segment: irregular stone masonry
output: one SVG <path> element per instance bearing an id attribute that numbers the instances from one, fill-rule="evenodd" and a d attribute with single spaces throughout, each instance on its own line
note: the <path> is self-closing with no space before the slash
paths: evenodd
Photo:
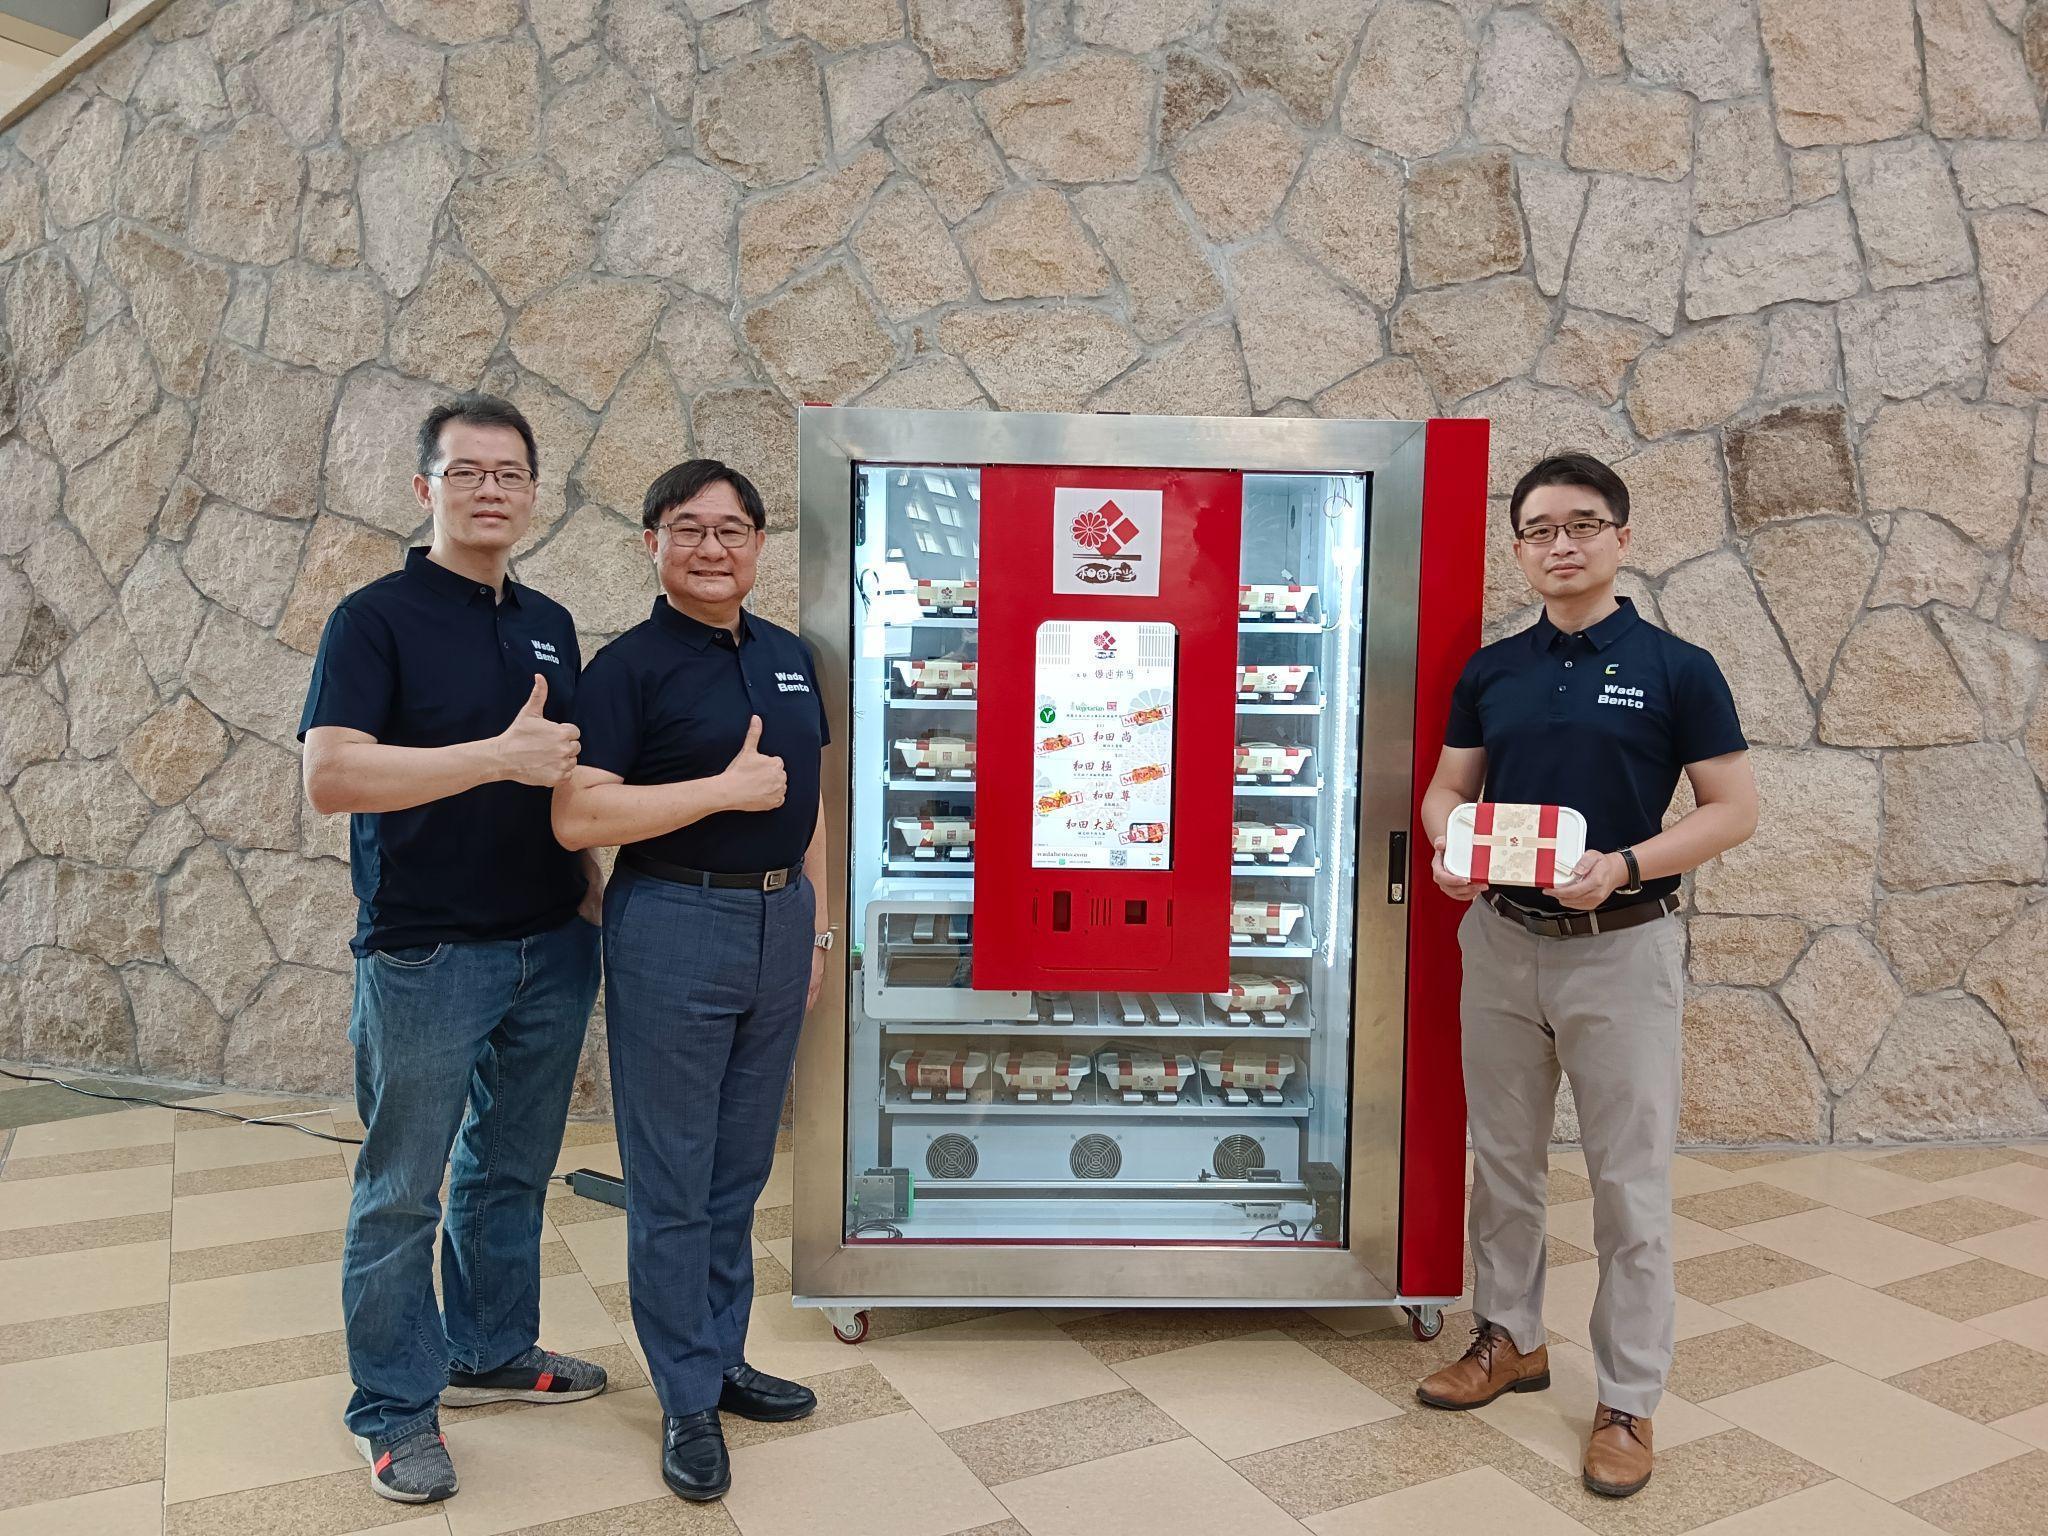
<path id="1" fill-rule="evenodd" d="M 2048 687 L 2048 441 L 2039 416 L 2048 381 L 2048 0 L 619 0 L 178 0 L 143 8 L 122 41 L 0 132 L 0 998 L 0 1055 L 292 1091 L 345 1091 L 350 900 L 344 823 L 307 810 L 297 788 L 296 716 L 323 621 L 340 594 L 394 567 L 421 526 L 408 486 L 413 426 L 431 400 L 478 385 L 512 397 L 532 418 L 544 453 L 536 528 L 517 568 L 579 615 L 587 652 L 643 612 L 652 587 L 635 515 L 647 479 L 692 451 L 735 459 L 763 485 L 771 522 L 758 608 L 796 619 L 793 404 L 806 398 L 925 408 L 1490 417 L 1494 424 L 1488 634 L 1531 615 L 1499 518 L 1516 474 L 1543 451 L 1576 446 L 1616 460 L 1637 494 L 1630 592 L 1653 617 L 1720 654 L 1753 737 L 1765 808 L 1758 838 L 1692 878 L 1686 1138 L 2005 1137 L 2048 1132 Z M 600 1020 L 576 1102 L 603 1103 Z"/>

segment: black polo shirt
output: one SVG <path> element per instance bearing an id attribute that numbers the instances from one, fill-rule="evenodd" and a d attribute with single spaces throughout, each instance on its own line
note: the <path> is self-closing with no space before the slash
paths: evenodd
<path id="1" fill-rule="evenodd" d="M 1621 598 L 1618 610 L 1581 633 L 1565 634 L 1543 616 L 1528 629 L 1481 649 L 1469 660 L 1454 690 L 1444 745 L 1486 750 L 1485 799 L 1505 803 L 1554 803 L 1577 808 L 1587 819 L 1589 849 L 1607 854 L 1657 835 L 1684 766 L 1747 748 L 1729 687 L 1712 655 L 1642 619 L 1629 598 Z M 1642 895 L 1611 897 L 1605 908 L 1625 906 L 1677 890 L 1679 878 L 1646 881 Z M 1516 889 L 1508 894 L 1525 907 L 1562 910 L 1538 889 Z"/>
<path id="2" fill-rule="evenodd" d="M 740 750 L 752 715 L 764 722 L 759 752 L 783 759 L 788 785 L 782 807 L 766 812 L 719 812 L 675 831 L 632 845 L 665 862 L 712 873 L 758 873 L 800 864 L 814 830 L 819 799 L 821 750 L 829 737 L 813 656 L 801 638 L 755 615 L 742 614 L 738 642 L 728 630 L 698 622 L 659 596 L 648 619 L 616 638 L 594 657 L 582 680 L 575 715 L 582 732 L 580 764 L 617 774 L 629 785 L 664 784 L 710 777 L 723 771 Z"/>
<path id="3" fill-rule="evenodd" d="M 502 603 L 491 589 L 429 560 L 425 548 L 412 548 L 404 567 L 346 596 L 330 617 L 320 643 L 298 735 L 320 726 L 351 727 L 390 745 L 434 748 L 494 737 L 502 732 L 529 698 L 536 673 L 548 679 L 547 718 L 565 722 L 574 708 L 581 658 L 572 617 L 563 606 L 508 579 Z M 578 858 L 560 847 L 551 830 L 549 789 L 509 782 L 490 783 L 411 809 L 351 816 L 351 868 L 360 910 L 355 953 L 443 942 L 520 939 L 571 919 L 586 887 Z"/>

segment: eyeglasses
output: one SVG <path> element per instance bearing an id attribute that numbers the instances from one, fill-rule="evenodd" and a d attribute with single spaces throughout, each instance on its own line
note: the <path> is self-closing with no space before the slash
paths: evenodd
<path id="1" fill-rule="evenodd" d="M 1546 545 L 1556 540 L 1560 530 L 1576 543 L 1583 543 L 1597 537 L 1602 530 L 1621 525 L 1610 520 L 1587 517 L 1570 519 L 1561 524 L 1530 524 L 1519 530 L 1516 535 L 1518 541 L 1538 545 Z"/>
<path id="2" fill-rule="evenodd" d="M 727 550 L 736 550 L 748 544 L 757 531 L 751 525 L 723 524 L 711 529 L 692 522 L 679 521 L 660 525 L 663 531 L 678 547 L 695 548 L 702 544 L 707 534 L 715 534 L 718 543 Z"/>
<path id="3" fill-rule="evenodd" d="M 489 470 L 462 467 L 453 469 L 427 472 L 428 478 L 441 478 L 451 487 L 468 493 L 480 489 L 486 478 L 494 478 L 499 489 L 508 493 L 517 493 L 532 488 L 538 477 L 526 469 L 512 468 Z"/>

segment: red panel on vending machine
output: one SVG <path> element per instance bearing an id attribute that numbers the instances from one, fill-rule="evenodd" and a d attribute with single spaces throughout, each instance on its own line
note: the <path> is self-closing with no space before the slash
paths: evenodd
<path id="1" fill-rule="evenodd" d="M 1237 472 L 994 465 L 981 478 L 974 986 L 985 989 L 1219 992 L 1227 987 L 1242 482 Z"/>

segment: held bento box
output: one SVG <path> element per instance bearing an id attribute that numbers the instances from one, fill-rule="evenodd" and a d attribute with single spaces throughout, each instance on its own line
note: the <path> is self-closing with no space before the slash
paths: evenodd
<path id="1" fill-rule="evenodd" d="M 1495 885 L 1551 887 L 1570 874 L 1587 849 L 1585 816 L 1573 808 L 1555 805 L 1483 802 L 1461 804 L 1450 813 L 1443 864 L 1457 878 Z"/>

